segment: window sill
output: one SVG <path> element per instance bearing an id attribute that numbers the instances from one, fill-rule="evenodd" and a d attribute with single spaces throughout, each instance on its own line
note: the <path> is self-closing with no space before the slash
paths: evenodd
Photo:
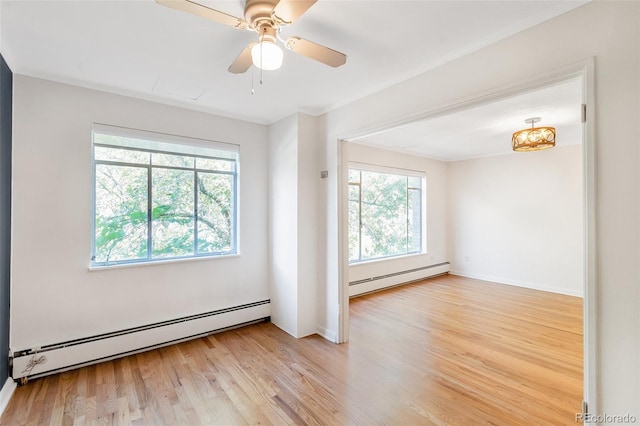
<path id="1" fill-rule="evenodd" d="M 145 267 L 157 265 L 163 265 L 188 262 L 194 262 L 208 260 L 224 259 L 236 257 L 240 257 L 240 253 L 231 254 L 212 256 L 202 256 L 185 258 L 157 260 L 144 262 L 139 262 L 105 265 L 99 265 L 95 266 L 89 265 L 88 269 L 90 272 L 97 271 L 111 270 L 116 269 L 138 267 Z"/>

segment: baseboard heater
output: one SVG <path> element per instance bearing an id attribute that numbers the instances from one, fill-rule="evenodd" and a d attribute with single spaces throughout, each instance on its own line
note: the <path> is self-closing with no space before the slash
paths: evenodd
<path id="1" fill-rule="evenodd" d="M 349 296 L 355 296 L 406 283 L 419 280 L 433 276 L 444 274 L 448 272 L 450 268 L 450 262 L 443 262 L 441 263 L 415 268 L 405 270 L 358 280 L 349 281 Z"/>
<path id="2" fill-rule="evenodd" d="M 125 356 L 189 340 L 210 334 L 270 319 L 270 299 L 155 323 L 83 338 L 12 352 L 12 377 L 23 382 L 27 380 Z"/>

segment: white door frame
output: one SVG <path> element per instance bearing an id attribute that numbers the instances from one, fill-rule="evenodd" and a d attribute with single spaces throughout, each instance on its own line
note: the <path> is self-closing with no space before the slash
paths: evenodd
<path id="1" fill-rule="evenodd" d="M 446 104 L 439 107 L 366 128 L 354 130 L 338 137 L 338 247 L 339 312 L 337 336 L 337 343 L 348 342 L 349 324 L 348 240 L 347 205 L 348 161 L 346 149 L 348 143 L 412 122 L 444 115 L 498 100 L 581 76 L 583 83 L 583 102 L 586 106 L 586 120 L 583 124 L 583 179 L 584 201 L 584 286 L 583 321 L 584 399 L 588 404 L 589 412 L 598 413 L 597 382 L 597 269 L 598 255 L 596 241 L 596 185 L 595 94 L 594 58 L 588 59 L 532 78 L 496 88 L 487 92 Z"/>

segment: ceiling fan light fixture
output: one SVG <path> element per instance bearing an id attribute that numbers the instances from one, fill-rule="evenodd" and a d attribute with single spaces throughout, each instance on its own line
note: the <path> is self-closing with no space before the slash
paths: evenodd
<path id="1" fill-rule="evenodd" d="M 281 68 L 283 61 L 283 50 L 271 40 L 264 40 L 251 48 L 252 63 L 258 68 L 264 70 L 275 70 Z"/>
<path id="2" fill-rule="evenodd" d="M 347 56 L 340 52 L 302 38 L 295 36 L 285 40 L 279 38 L 278 33 L 281 29 L 290 25 L 315 4 L 319 0 L 243 0 L 244 6 L 244 19 L 239 18 L 201 4 L 194 0 L 155 0 L 158 4 L 177 10 L 201 17 L 240 30 L 247 30 L 258 33 L 258 40 L 247 44 L 228 68 L 229 73 L 240 74 L 247 72 L 252 65 L 262 70 L 275 70 L 281 67 L 283 59 L 283 50 L 276 44 L 278 40 L 286 44 L 287 48 L 293 52 L 335 68 L 345 64 Z"/>
<path id="3" fill-rule="evenodd" d="M 513 151 L 520 152 L 537 151 L 551 148 L 555 146 L 556 132 L 555 128 L 551 127 L 534 127 L 535 123 L 539 122 L 542 118 L 536 117 L 525 120 L 525 122 L 531 124 L 531 128 L 522 129 L 512 134 L 512 145 Z"/>

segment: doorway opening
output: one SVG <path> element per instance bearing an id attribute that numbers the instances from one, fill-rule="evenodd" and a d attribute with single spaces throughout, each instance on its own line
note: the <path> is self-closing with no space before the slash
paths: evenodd
<path id="1" fill-rule="evenodd" d="M 583 298 L 583 401 L 590 401 L 590 411 L 594 409 L 596 384 L 595 319 L 596 278 L 595 267 L 595 162 L 594 115 L 589 103 L 593 96 L 593 61 L 587 61 L 572 68 L 500 89 L 476 98 L 457 103 L 344 136 L 338 141 L 340 161 L 339 184 L 341 206 L 339 210 L 340 240 L 342 249 L 340 299 L 342 303 L 338 338 L 340 342 L 348 341 L 349 332 L 349 297 L 359 293 L 358 285 L 367 292 L 384 288 L 384 284 L 394 285 L 445 272 L 527 287 L 566 294 Z M 565 190 L 577 187 L 580 198 L 572 200 L 571 214 L 567 214 L 567 234 L 562 236 L 564 247 L 573 247 L 571 265 L 552 277 L 509 278 L 507 273 L 491 275 L 485 271 L 492 254 L 501 253 L 492 261 L 522 272 L 529 265 L 542 272 L 535 262 L 514 264 L 513 258 L 544 258 L 562 261 L 566 257 L 552 251 L 560 246 L 553 233 L 545 240 L 536 237 L 537 248 L 523 251 L 520 241 L 509 241 L 509 235 L 492 247 L 481 245 L 472 250 L 468 242 L 475 229 L 462 226 L 471 221 L 491 217 L 490 211 L 483 212 L 480 205 L 472 203 L 474 210 L 468 213 L 468 199 L 479 189 L 473 187 L 474 175 L 468 173 L 469 163 L 476 167 L 483 162 L 491 170 L 491 163 L 522 155 L 549 163 L 557 162 L 554 173 L 572 175 L 568 182 L 563 183 Z M 436 173 L 427 173 L 426 199 L 437 198 L 443 194 L 447 200 L 445 209 L 431 211 L 427 201 L 424 250 L 417 256 L 406 256 L 388 260 L 357 263 L 349 262 L 349 200 L 349 169 L 357 169 L 357 162 L 421 172 L 426 168 Z M 483 144 L 478 132 L 483 131 L 511 151 L 510 134 L 527 126 L 524 122 L 530 116 L 543 116 L 541 125 L 568 122 L 558 126 L 557 146 L 547 152 L 526 153 L 490 152 L 482 153 Z M 534 176 L 528 176 L 522 165 L 512 165 L 508 172 L 485 175 L 486 179 L 512 187 L 512 191 L 521 191 L 523 201 L 537 189 L 559 197 L 556 180 L 540 165 L 532 168 Z M 549 228 L 536 208 L 550 207 L 538 201 L 528 209 L 505 212 L 506 203 L 500 211 L 529 230 Z M 465 187 L 467 198 L 452 203 L 457 212 L 452 214 L 451 191 Z M 457 143 L 437 137 L 441 131 L 457 127 L 454 137 L 463 142 Z M 513 123 L 513 118 L 499 113 L 498 109 L 509 105 L 512 112 L 519 115 L 520 127 Z M 575 108 L 569 115 L 561 113 L 560 105 L 566 94 Z M 455 177 L 438 191 L 438 173 L 446 175 L 444 180 Z M 563 170 L 561 161 L 573 161 L 572 173 Z M 415 158 L 413 163 L 399 163 L 388 160 L 394 158 Z M 550 157 L 553 151 L 566 154 L 564 160 Z M 437 220 L 449 220 L 444 230 L 438 229 Z M 438 139 L 435 150 L 427 151 L 434 138 Z M 531 109 L 549 107 L 539 114 L 533 114 Z M 506 133 L 506 138 L 495 138 L 496 131 Z M 548 275 L 558 271 L 556 266 L 547 268 Z M 436 242 L 445 239 L 444 248 Z M 517 108 L 513 102 L 525 102 Z M 377 289 L 375 281 L 383 285 Z"/>

